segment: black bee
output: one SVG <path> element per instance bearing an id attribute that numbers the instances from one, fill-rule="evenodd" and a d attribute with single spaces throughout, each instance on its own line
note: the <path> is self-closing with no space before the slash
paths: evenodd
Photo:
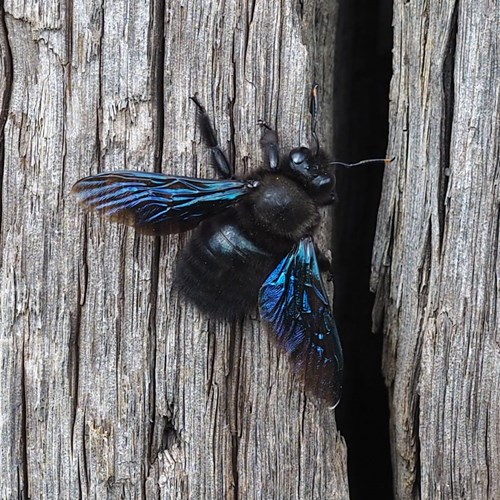
<path id="1" fill-rule="evenodd" d="M 120 171 L 103 173 L 81 179 L 72 188 L 82 206 L 135 228 L 140 232 L 157 235 L 177 233 L 197 227 L 177 261 L 175 284 L 182 294 L 202 311 L 214 317 L 230 319 L 241 317 L 258 303 L 261 316 L 272 325 L 279 345 L 289 354 L 296 372 L 304 379 L 307 389 L 334 407 L 340 401 L 343 360 L 340 340 L 320 272 L 329 268 L 329 261 L 318 252 L 311 236 L 320 221 L 318 207 L 332 203 L 335 196 L 335 181 L 332 166 L 320 149 L 316 133 L 316 84 L 313 88 L 311 104 L 313 148 L 293 148 L 288 156 L 280 159 L 276 132 L 262 122 L 262 145 L 267 161 L 267 168 L 260 168 L 244 179 L 234 179 L 233 168 L 220 148 L 208 115 L 195 96 L 191 98 L 197 107 L 202 136 L 210 149 L 216 167 L 223 179 L 202 179 L 132 171 Z"/>

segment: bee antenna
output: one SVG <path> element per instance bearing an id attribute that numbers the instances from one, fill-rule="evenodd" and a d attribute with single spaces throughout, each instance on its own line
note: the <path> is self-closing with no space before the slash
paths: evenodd
<path id="1" fill-rule="evenodd" d="M 366 164 L 373 163 L 383 163 L 387 164 L 392 163 L 395 159 L 395 157 L 394 157 L 390 159 L 383 158 L 385 159 L 368 159 L 353 163 L 348 163 L 337 161 L 328 162 L 328 165 L 331 165 L 342 166 L 346 168 L 354 167 Z"/>
<path id="2" fill-rule="evenodd" d="M 311 115 L 311 135 L 313 143 L 311 148 L 313 156 L 317 156 L 319 152 L 319 141 L 317 135 L 318 111 L 318 99 L 317 94 L 318 86 L 317 82 L 313 82 L 311 93 L 311 97 L 309 110 Z"/>

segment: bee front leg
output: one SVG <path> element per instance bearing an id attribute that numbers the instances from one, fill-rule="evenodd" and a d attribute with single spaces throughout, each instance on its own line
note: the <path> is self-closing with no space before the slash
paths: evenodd
<path id="1" fill-rule="evenodd" d="M 277 132 L 271 129 L 263 120 L 259 120 L 259 125 L 261 126 L 263 131 L 260 143 L 270 170 L 277 170 L 279 163 L 279 154 L 278 137 Z"/>
<path id="2" fill-rule="evenodd" d="M 196 95 L 189 98 L 196 104 L 198 111 L 198 121 L 202 137 L 204 141 L 210 149 L 215 166 L 219 173 L 224 178 L 231 178 L 234 174 L 234 169 L 219 145 L 218 142 L 215 131 L 212 125 L 209 117 L 205 109 L 198 100 Z"/>
<path id="3" fill-rule="evenodd" d="M 317 92 L 318 88 L 318 85 L 315 81 L 312 86 L 311 93 L 311 97 L 309 110 L 311 115 L 311 133 L 312 143 L 310 148 L 312 152 L 313 156 L 317 156 L 320 151 L 319 140 L 317 134 L 318 112 L 319 109 Z"/>

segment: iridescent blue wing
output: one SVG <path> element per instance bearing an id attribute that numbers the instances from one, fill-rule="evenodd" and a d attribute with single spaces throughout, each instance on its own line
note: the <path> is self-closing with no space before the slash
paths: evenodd
<path id="1" fill-rule="evenodd" d="M 149 234 L 167 234 L 180 232 L 193 228 L 202 220 L 221 212 L 251 190 L 256 185 L 255 181 L 239 180 L 216 180 L 171 176 L 162 174 L 131 171 L 118 171 L 99 174 L 81 179 L 73 186 L 72 191 L 83 206 L 89 210 L 97 212 L 115 221 L 134 226 L 138 231 Z"/>
<path id="2" fill-rule="evenodd" d="M 312 239 L 308 237 L 301 240 L 287 255 L 269 276 L 260 290 L 259 299 L 260 316 L 271 324 L 276 334 L 278 343 L 290 356 L 296 372 L 303 377 L 307 389 L 333 406 L 337 405 L 341 396 L 343 357 L 338 333 L 325 289 L 322 280 Z"/>

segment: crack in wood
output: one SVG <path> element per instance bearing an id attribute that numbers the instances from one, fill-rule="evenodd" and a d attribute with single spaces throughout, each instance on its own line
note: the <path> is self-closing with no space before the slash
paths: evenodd
<path id="1" fill-rule="evenodd" d="M 443 104 L 443 113 L 441 127 L 441 148 L 440 166 L 438 184 L 438 194 L 439 198 L 438 203 L 439 241 L 439 254 L 441 252 L 445 234 L 445 223 L 447 207 L 447 193 L 450 175 L 450 163 L 451 141 L 454 107 L 455 103 L 454 96 L 454 77 L 456 45 L 456 39 L 458 28 L 458 1 L 456 1 L 451 16 L 450 25 L 448 29 L 448 38 L 445 50 L 445 56 L 443 66 L 442 82 L 444 103 Z"/>

